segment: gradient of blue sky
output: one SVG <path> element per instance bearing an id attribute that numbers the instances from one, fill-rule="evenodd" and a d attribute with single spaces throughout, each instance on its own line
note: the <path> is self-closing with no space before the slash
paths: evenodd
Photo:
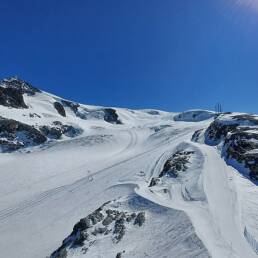
<path id="1" fill-rule="evenodd" d="M 82 103 L 135 108 L 154 108 L 175 111 L 197 108 L 213 108 L 217 100 L 222 103 L 224 110 L 244 111 L 258 113 L 258 10 L 234 4 L 237 0 L 108 0 L 47 0 L 43 1 L 33 0 L 0 0 L 0 78 L 16 75 L 47 91 Z"/>

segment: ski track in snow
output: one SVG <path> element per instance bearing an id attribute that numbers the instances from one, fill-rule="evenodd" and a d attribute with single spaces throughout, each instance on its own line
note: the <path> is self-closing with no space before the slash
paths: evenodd
<path id="1" fill-rule="evenodd" d="M 114 129 L 107 125 L 97 121 L 84 121 L 79 125 L 89 130 L 88 122 L 92 127 L 101 125 L 104 129 L 102 133 L 114 137 L 114 141 L 101 141 L 96 144 L 88 144 L 88 135 L 56 143 L 48 143 L 42 148 L 34 148 L 31 153 L 17 153 L 2 155 L 1 165 L 4 172 L 0 182 L 1 189 L 0 202 L 0 228 L 2 232 L 0 239 L 1 257 L 16 258 L 34 258 L 45 257 L 58 247 L 60 243 L 70 232 L 75 222 L 107 201 L 134 192 L 138 195 L 160 206 L 185 212 L 191 221 L 198 236 L 204 244 L 211 256 L 216 258 L 233 257 L 241 258 L 258 257 L 245 238 L 243 223 L 241 219 L 241 207 L 234 180 L 229 180 L 230 175 L 237 172 L 226 164 L 221 158 L 214 147 L 190 141 L 192 135 L 195 131 L 208 125 L 210 121 L 187 122 L 179 121 L 175 122 L 166 114 L 157 119 L 141 111 L 132 114 L 128 111 L 119 110 L 121 117 L 127 120 L 127 124 Z M 185 146 L 197 149 L 201 153 L 204 160 L 199 172 L 202 188 L 203 200 L 190 200 L 186 181 L 170 180 L 164 185 L 159 187 L 148 187 L 152 177 L 157 177 L 161 171 L 167 159 L 177 150 L 178 146 Z M 151 131 L 153 126 L 160 126 L 157 132 Z M 91 131 L 91 141 L 97 136 Z M 26 157 L 26 165 L 22 166 L 23 157 Z M 58 165 L 50 165 L 54 159 Z M 167 188 L 168 192 L 162 192 L 163 188 Z M 10 187 L 5 186 L 9 181 Z"/>

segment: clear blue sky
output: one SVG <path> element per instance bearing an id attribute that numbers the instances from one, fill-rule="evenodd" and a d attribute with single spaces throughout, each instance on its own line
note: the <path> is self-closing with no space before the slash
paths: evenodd
<path id="1" fill-rule="evenodd" d="M 0 0 L 0 77 L 4 78 L 13 75 L 17 75 L 44 90 L 82 103 L 135 108 L 154 108 L 175 111 L 197 108 L 213 108 L 216 102 L 220 101 L 225 111 L 244 111 L 258 113 L 258 9 L 236 5 L 237 0 L 93 0 L 43 0 Z"/>

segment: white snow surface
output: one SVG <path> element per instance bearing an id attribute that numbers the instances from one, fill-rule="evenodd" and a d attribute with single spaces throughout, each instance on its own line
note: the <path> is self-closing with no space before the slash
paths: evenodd
<path id="1" fill-rule="evenodd" d="M 16 109 L 0 106 L 0 116 L 15 119 L 31 125 L 49 125 L 56 120 L 84 129 L 83 134 L 74 138 L 65 137 L 57 141 L 50 141 L 40 146 L 25 149 L 11 153 L 0 153 L 0 239 L 1 257 L 16 258 L 45 258 L 60 246 L 63 239 L 69 235 L 75 223 L 108 201 L 123 198 L 133 195 L 144 201 L 145 208 L 150 210 L 145 225 L 136 232 L 128 233 L 118 246 L 112 246 L 100 239 L 89 253 L 73 253 L 70 257 L 114 258 L 117 252 L 126 250 L 124 257 L 213 257 L 217 258 L 232 257 L 244 258 L 257 257 L 255 250 L 258 237 L 258 193 L 257 186 L 239 174 L 237 170 L 227 165 L 215 147 L 190 141 L 194 132 L 208 126 L 213 120 L 214 113 L 206 111 L 201 112 L 193 119 L 192 112 L 185 112 L 182 119 L 178 119 L 178 114 L 154 110 L 132 110 L 115 108 L 123 124 L 119 125 L 111 124 L 95 117 L 85 120 L 76 117 L 69 107 L 65 107 L 67 116 L 61 117 L 53 107 L 53 102 L 59 100 L 58 97 L 45 93 L 36 93 L 36 96 L 26 96 L 25 101 L 30 109 Z M 168 158 L 179 149 L 195 151 L 188 168 L 178 179 L 164 177 L 159 185 L 148 187 L 152 177 L 159 174 Z M 186 236 L 195 234 L 207 249 L 200 254 L 198 249 L 190 252 L 191 241 L 183 242 Z M 82 106 L 90 110 L 98 109 L 100 107 Z M 29 113 L 35 113 L 40 116 L 31 117 Z M 131 208 L 137 210 L 137 206 Z"/>

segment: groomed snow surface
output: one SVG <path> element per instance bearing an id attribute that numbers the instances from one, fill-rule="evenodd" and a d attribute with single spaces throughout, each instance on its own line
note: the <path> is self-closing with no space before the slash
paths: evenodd
<path id="1" fill-rule="evenodd" d="M 12 118 L 31 125 L 48 125 L 57 120 L 80 128 L 84 131 L 80 136 L 73 138 L 64 137 L 57 141 L 50 141 L 40 146 L 27 148 L 11 153 L 0 153 L 0 237 L 1 257 L 12 258 L 45 258 L 59 247 L 78 221 L 89 214 L 108 201 L 117 202 L 117 209 L 136 212 L 144 211 L 146 215 L 145 223 L 140 227 L 128 226 L 122 240 L 117 244 L 112 241 L 111 237 L 97 237 L 88 252 L 82 253 L 79 249 L 69 250 L 67 257 L 115 258 L 117 253 L 122 252 L 122 257 L 134 257 L 138 258 L 149 257 L 213 257 L 217 258 L 236 257 L 243 258 L 256 257 L 255 249 L 258 238 L 258 231 L 250 229 L 258 227 L 258 195 L 257 186 L 226 164 L 215 147 L 191 141 L 194 132 L 208 126 L 213 119 L 214 113 L 207 111 L 190 111 L 180 115 L 154 110 L 138 110 L 116 109 L 123 124 L 119 125 L 107 123 L 101 119 L 94 118 L 83 119 L 76 117 L 69 107 L 65 107 L 67 116 L 62 118 L 51 105 L 59 98 L 45 93 L 38 93 L 34 96 L 27 96 L 25 102 L 29 104 L 29 109 L 12 109 L 5 107 L 0 107 L 0 115 L 7 118 Z M 164 176 L 157 185 L 149 187 L 151 179 L 158 176 L 168 158 L 177 151 L 189 150 L 193 152 L 186 169 L 176 178 Z M 30 117 L 29 113 L 38 113 L 41 117 Z M 99 108 L 86 106 L 89 109 Z"/>

